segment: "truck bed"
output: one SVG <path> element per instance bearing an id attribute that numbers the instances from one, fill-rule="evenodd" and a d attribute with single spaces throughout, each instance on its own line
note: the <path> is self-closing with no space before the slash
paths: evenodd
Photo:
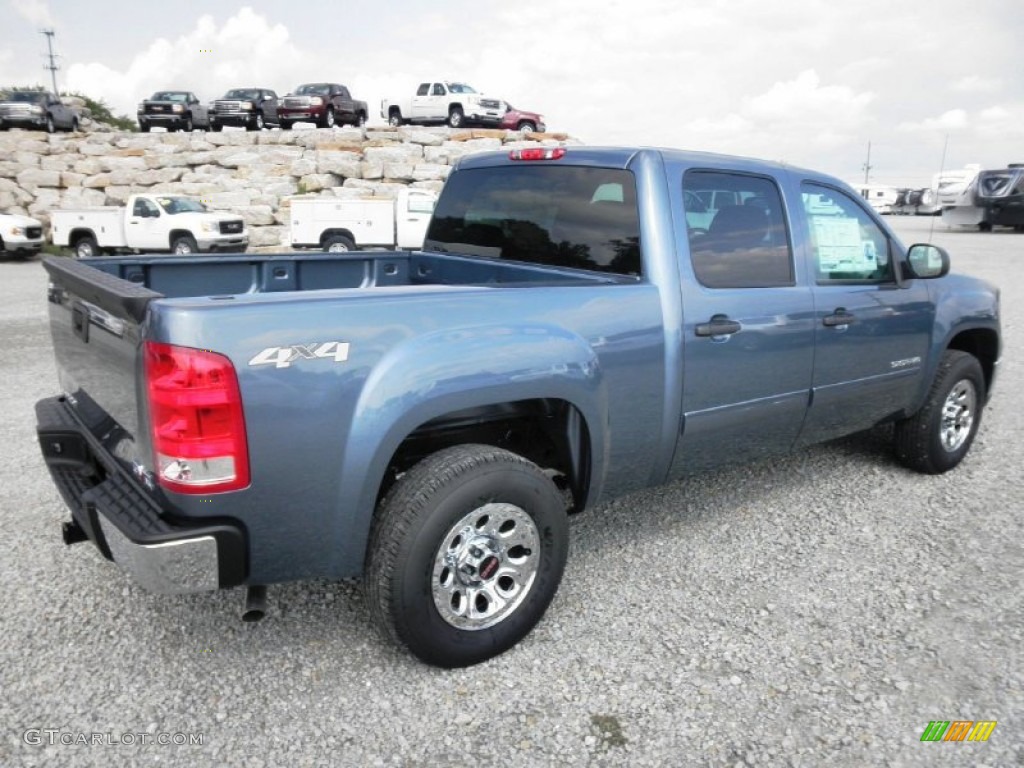
<path id="1" fill-rule="evenodd" d="M 393 252 L 234 254 L 180 257 L 168 256 L 127 256 L 77 260 L 53 257 L 43 260 L 50 275 L 74 283 L 76 293 L 116 316 L 141 322 L 148 301 L 160 298 L 206 297 L 217 298 L 270 293 L 435 285 L 525 285 L 636 282 L 624 277 L 448 254 L 400 251 Z M 121 279 L 114 281 L 100 279 L 96 271 Z"/>

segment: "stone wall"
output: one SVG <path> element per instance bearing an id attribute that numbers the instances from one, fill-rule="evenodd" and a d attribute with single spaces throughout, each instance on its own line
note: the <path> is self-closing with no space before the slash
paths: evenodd
<path id="1" fill-rule="evenodd" d="M 50 210 L 125 204 L 129 195 L 142 192 L 163 192 L 197 196 L 210 208 L 241 214 L 249 227 L 252 247 L 278 247 L 288 244 L 288 208 L 292 195 L 311 193 L 341 197 L 393 197 L 404 185 L 440 189 L 455 159 L 469 153 L 495 149 L 578 143 L 561 134 L 534 134 L 527 139 L 514 131 L 409 127 L 345 128 L 285 131 L 196 133 L 148 133 L 106 132 L 52 135 L 16 130 L 0 133 L 0 212 L 28 214 L 48 224 Z"/>

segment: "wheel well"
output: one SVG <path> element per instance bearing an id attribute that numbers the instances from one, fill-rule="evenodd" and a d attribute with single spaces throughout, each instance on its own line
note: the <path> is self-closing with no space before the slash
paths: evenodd
<path id="1" fill-rule="evenodd" d="M 456 109 L 464 113 L 464 109 L 461 103 L 456 102 L 450 104 L 448 110 L 449 114 L 456 110 Z"/>
<path id="2" fill-rule="evenodd" d="M 995 371 L 999 343 L 997 335 L 994 331 L 986 329 L 971 329 L 958 334 L 949 342 L 948 349 L 963 351 L 972 355 L 979 360 L 985 377 L 986 393 L 990 389 Z"/>
<path id="3" fill-rule="evenodd" d="M 569 402 L 553 399 L 536 399 L 492 404 L 456 411 L 433 419 L 421 425 L 404 439 L 391 458 L 378 495 L 378 502 L 401 475 L 424 458 L 447 447 L 469 443 L 486 444 L 507 449 L 537 464 L 541 469 L 550 470 L 557 485 L 571 495 L 571 509 L 575 511 L 585 508 L 590 481 L 590 438 L 583 415 Z"/>
<path id="4" fill-rule="evenodd" d="M 396 115 L 401 118 L 401 111 L 399 107 L 395 106 L 391 106 L 388 110 L 389 117 Z"/>
<path id="5" fill-rule="evenodd" d="M 172 230 L 169 234 L 169 238 L 168 242 L 169 246 L 173 246 L 174 241 L 181 237 L 188 237 L 195 241 L 195 237 L 191 231 L 187 230 Z"/>
<path id="6" fill-rule="evenodd" d="M 323 246 L 329 238 L 337 235 L 344 236 L 355 242 L 355 238 L 349 230 L 345 229 L 329 229 L 322 232 L 319 241 L 320 245 Z"/>
<path id="7" fill-rule="evenodd" d="M 86 237 L 89 237 L 96 241 L 95 233 L 89 229 L 73 229 L 69 235 L 68 241 L 69 247 L 75 247 L 79 241 Z"/>

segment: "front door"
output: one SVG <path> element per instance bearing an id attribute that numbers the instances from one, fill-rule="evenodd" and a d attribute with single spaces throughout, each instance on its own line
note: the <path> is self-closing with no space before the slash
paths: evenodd
<path id="1" fill-rule="evenodd" d="M 127 222 L 127 234 L 129 247 L 145 251 L 160 250 L 167 250 L 169 246 L 168 237 L 168 228 L 163 224 L 162 219 L 166 215 L 155 202 L 147 198 L 141 197 L 135 199 L 132 210 Z"/>
<path id="2" fill-rule="evenodd" d="M 812 375 L 814 325 L 811 293 L 794 262 L 793 249 L 778 183 L 772 178 L 731 172 L 691 170 L 683 176 L 683 205 L 686 211 L 690 259 L 681 263 L 683 318 L 683 423 L 671 471 L 673 478 L 703 469 L 789 450 L 794 444 L 806 412 Z M 720 206 L 709 220 L 706 205 L 707 200 L 734 200 L 734 204 Z"/>
<path id="3" fill-rule="evenodd" d="M 810 444 L 867 428 L 906 411 L 913 403 L 927 355 L 935 315 L 923 280 L 897 281 L 895 264 L 900 248 L 871 217 L 861 200 L 832 187 L 806 182 L 801 185 L 801 196 L 809 231 L 805 237 L 814 297 L 816 355 L 811 404 L 799 444 Z"/>

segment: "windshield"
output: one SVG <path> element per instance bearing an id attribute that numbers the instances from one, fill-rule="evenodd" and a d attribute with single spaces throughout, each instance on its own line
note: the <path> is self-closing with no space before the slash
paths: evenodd
<path id="1" fill-rule="evenodd" d="M 330 92 L 330 84 L 307 84 L 299 87 L 295 93 L 298 95 L 322 95 L 327 96 Z"/>
<path id="2" fill-rule="evenodd" d="M 460 83 L 449 83 L 448 88 L 451 93 L 458 93 L 471 94 L 478 93 L 471 86 Z"/>
<path id="3" fill-rule="evenodd" d="M 207 212 L 205 206 L 200 202 L 191 198 L 181 197 L 161 197 L 156 200 L 164 210 L 170 215 L 188 212 Z"/>
<path id="4" fill-rule="evenodd" d="M 587 167 L 520 165 L 465 170 L 450 176 L 426 235 L 424 249 L 631 275 L 641 274 L 641 255 L 635 181 L 630 171 Z"/>
<path id="5" fill-rule="evenodd" d="M 235 89 L 230 91 L 223 97 L 226 99 L 248 99 L 255 100 L 259 98 L 259 94 L 258 90 L 252 89 Z"/>
<path id="6" fill-rule="evenodd" d="M 13 92 L 5 99 L 10 102 L 33 103 L 44 103 L 47 98 L 47 94 L 42 92 Z"/>
<path id="7" fill-rule="evenodd" d="M 158 92 L 153 95 L 151 101 L 158 101 L 187 102 L 188 98 L 188 92 Z"/>

